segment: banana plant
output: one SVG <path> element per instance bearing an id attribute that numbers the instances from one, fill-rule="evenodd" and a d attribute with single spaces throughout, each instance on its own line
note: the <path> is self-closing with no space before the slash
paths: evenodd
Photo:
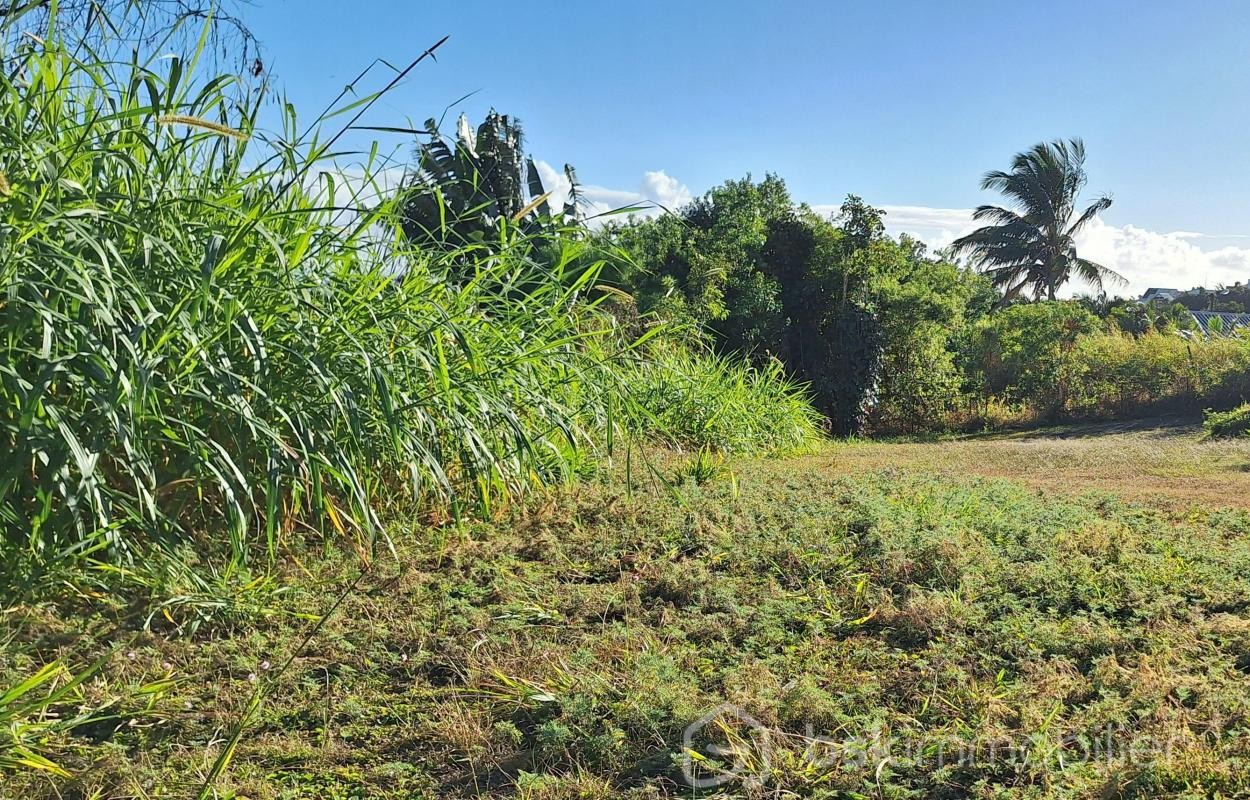
<path id="1" fill-rule="evenodd" d="M 492 110 L 474 132 L 466 116 L 459 117 L 455 138 L 444 137 L 434 119 L 425 122 L 425 140 L 418 143 L 416 168 L 406 183 L 402 214 L 403 231 L 410 240 L 451 250 L 471 246 L 492 246 L 526 235 L 564 232 L 578 224 L 579 189 L 573 168 L 566 164 L 563 171 L 570 185 L 568 197 L 557 212 L 550 202 L 553 189 L 545 186 L 535 162 L 523 153 L 523 132 L 519 120 Z"/>

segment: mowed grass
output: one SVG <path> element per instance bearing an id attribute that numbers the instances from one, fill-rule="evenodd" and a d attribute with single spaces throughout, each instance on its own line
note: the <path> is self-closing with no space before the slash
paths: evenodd
<path id="1" fill-rule="evenodd" d="M 195 797 L 254 696 L 261 707 L 211 788 L 218 797 L 276 798 L 1043 797 L 1238 797 L 1250 794 L 1250 517 L 1233 488 L 1223 502 L 1128 501 L 1107 486 L 1133 493 L 1130 451 L 1144 476 L 1204 481 L 1207 497 L 1218 497 L 1245 446 L 1198 442 L 1194 433 L 1130 433 L 842 446 L 803 458 L 729 461 L 703 470 L 680 469 L 690 456 L 671 456 L 663 472 L 696 475 L 672 491 L 634 465 L 632 492 L 622 476 L 552 494 L 493 522 L 436 530 L 393 525 L 398 551 L 360 576 L 360 559 L 308 541 L 286 555 L 289 568 L 259 613 L 180 637 L 160 613 L 144 632 L 144 614 L 119 598 L 97 597 L 11 609 L 3 617 L 3 685 L 58 657 L 75 666 L 106 658 L 74 704 L 110 705 L 100 719 L 46 741 L 46 752 L 73 777 L 21 771 L 6 775 L 4 797 Z M 697 778 L 739 761 L 744 774 L 700 793 L 686 786 L 683 730 L 726 702 L 755 721 L 723 714 L 691 739 Z M 341 596 L 343 603 L 308 642 L 311 625 Z M 1090 475 L 1092 492 L 1068 484 L 1074 475 Z M 1223 466 L 1181 471 L 1190 461 Z"/>
<path id="2" fill-rule="evenodd" d="M 1198 421 L 1181 418 L 1163 418 L 1155 420 L 1087 425 L 1023 432 L 986 434 L 936 442 L 858 442 L 837 446 L 801 464 L 801 468 L 847 474 L 892 467 L 956 476 L 1006 477 L 1044 491 L 1071 494 L 1093 489 L 1113 492 L 1121 497 L 1179 511 L 1192 507 L 1250 506 L 1250 437 L 1207 440 Z"/>

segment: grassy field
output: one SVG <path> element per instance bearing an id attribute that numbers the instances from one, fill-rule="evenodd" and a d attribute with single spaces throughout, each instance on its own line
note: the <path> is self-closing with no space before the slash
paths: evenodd
<path id="1" fill-rule="evenodd" d="M 1163 418 L 1132 422 L 1117 422 L 961 438 L 940 443 L 865 443 L 840 447 L 805 464 L 801 468 L 852 474 L 891 467 L 903 467 L 953 476 L 976 476 L 1012 479 L 1047 492 L 1078 493 L 1088 490 L 1106 490 L 1124 498 L 1181 511 L 1191 507 L 1250 506 L 1250 447 L 1244 439 L 1203 440 L 1198 434 L 1198 422 L 1185 418 Z"/>
<path id="2" fill-rule="evenodd" d="M 666 456 L 659 471 L 681 481 L 675 493 L 634 464 L 632 491 L 622 473 L 515 508 L 494 521 L 438 530 L 392 524 L 397 550 L 361 573 L 359 557 L 312 541 L 292 545 L 286 575 L 240 586 L 233 600 L 184 597 L 153 614 L 121 597 L 78 597 L 9 609 L 0 619 L 0 685 L 13 685 L 57 658 L 75 673 L 100 659 L 97 670 L 51 707 L 60 717 L 82 717 L 69 732 L 34 717 L 13 733 L 65 771 L 13 769 L 4 780 L 1 797 L 185 798 L 295 798 L 1024 797 L 1234 797 L 1250 795 L 1250 517 L 1246 507 L 1250 442 L 1202 442 L 1195 427 L 1084 429 L 935 442 L 849 444 L 790 459 L 727 461 Z M 40 696 L 66 680 L 62 675 L 31 691 Z"/>

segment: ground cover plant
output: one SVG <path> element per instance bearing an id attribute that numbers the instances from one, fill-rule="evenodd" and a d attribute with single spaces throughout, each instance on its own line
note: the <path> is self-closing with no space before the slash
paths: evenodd
<path id="1" fill-rule="evenodd" d="M 126 704 L 115 726 L 47 735 L 44 752 L 74 778 L 22 774 L 8 784 L 25 796 L 184 797 L 198 792 L 258 685 L 266 699 L 212 787 L 220 797 L 471 797 L 584 798 L 692 796 L 684 778 L 683 730 L 727 702 L 756 722 L 707 728 L 690 745 L 702 754 L 709 743 L 734 744 L 754 770 L 701 795 L 721 797 L 1233 797 L 1246 793 L 1250 560 L 1248 510 L 1124 500 L 1105 489 L 1048 493 L 1009 480 L 940 473 L 904 456 L 896 467 L 845 469 L 836 450 L 796 460 L 727 460 L 676 494 L 657 480 L 628 485 L 619 477 L 560 492 L 506 519 L 443 530 L 435 542 L 393 529 L 401 558 L 377 563 L 308 646 L 300 650 L 311 616 L 359 579 L 358 559 L 336 548 L 279 578 L 289 589 L 271 615 L 207 637 L 177 638 L 136 629 L 118 650 L 82 632 L 117 618 L 117 604 L 98 603 L 83 622 L 41 603 L 6 614 L 6 679 L 55 656 L 87 663 L 103 650 L 109 661 L 86 691 L 102 693 L 163 682 L 152 705 Z M 1117 452 L 1143 433 L 1091 432 L 1036 437 L 1047 448 L 1075 441 L 1106 456 L 1111 478 Z M 1250 445 L 1241 442 L 1202 472 L 1212 487 L 1250 462 Z M 952 444 L 849 444 L 888 463 L 894 448 L 927 448 L 937 462 Z M 1202 442 L 1193 426 L 1163 432 L 1175 463 Z M 980 461 L 1007 460 L 1004 448 L 1028 449 L 1017 439 L 983 441 Z M 694 764 L 704 777 L 717 775 L 715 754 Z M 674 456 L 673 471 L 687 467 L 690 456 Z"/>
<path id="2" fill-rule="evenodd" d="M 1215 438 L 1228 438 L 1247 435 L 1250 431 L 1250 404 L 1243 404 L 1226 412 L 1217 412 L 1211 411 L 1206 414 L 1203 425 L 1208 436 Z"/>

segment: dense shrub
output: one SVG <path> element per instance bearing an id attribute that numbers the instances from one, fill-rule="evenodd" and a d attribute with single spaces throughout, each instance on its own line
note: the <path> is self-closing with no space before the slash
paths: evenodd
<path id="1" fill-rule="evenodd" d="M 962 331 L 968 312 L 988 289 L 988 283 L 978 275 L 929 254 L 921 244 L 904 236 L 896 241 L 885 234 L 883 212 L 850 195 L 834 218 L 823 218 L 807 206 L 793 202 L 783 180 L 772 174 L 761 181 L 731 179 L 673 214 L 612 229 L 607 235 L 633 257 L 613 274 L 612 280 L 635 295 L 641 310 L 661 318 L 705 327 L 718 351 L 752 358 L 757 365 L 778 358 L 789 376 L 808 384 L 815 402 L 837 434 L 861 433 L 868 427 L 910 431 L 940 425 L 960 382 L 950 342 Z"/>
<path id="2" fill-rule="evenodd" d="M 964 357 L 972 393 L 987 397 L 997 397 L 1016 402 L 1027 402 L 1043 413 L 1053 413 L 1063 408 L 1067 394 L 1063 367 L 1080 337 L 1099 329 L 1098 318 L 1074 302 L 1043 302 L 1014 305 L 981 319 L 967 342 Z"/>
<path id="3" fill-rule="evenodd" d="M 1065 370 L 1070 388 L 1069 409 L 1074 414 L 1088 416 L 1126 416 L 1158 410 L 1194 411 L 1209 406 L 1226 408 L 1237 403 L 1250 392 L 1250 339 L 1235 337 L 1185 337 L 1172 333 L 1150 333 L 1137 337 L 1116 333 L 1089 335 L 1077 341 Z"/>
<path id="4" fill-rule="evenodd" d="M 1039 303 L 1015 306 L 988 316 L 977 325 L 965 355 L 973 396 L 982 400 L 1015 403 L 1037 415 L 1066 414 L 1077 417 L 1122 417 L 1163 412 L 1193 412 L 1206 407 L 1228 408 L 1250 397 L 1250 337 L 1238 336 L 1206 338 L 1167 327 L 1133 336 L 1112 325 L 1110 332 L 1100 330 L 1095 317 L 1071 303 Z"/>
<path id="5" fill-rule="evenodd" d="M 966 334 L 968 310 L 988 288 L 988 281 L 948 262 L 926 258 L 917 244 L 906 239 L 878 258 L 888 266 L 878 270 L 873 290 L 882 339 L 882 363 L 874 401 L 873 428 L 893 432 L 912 432 L 940 427 L 958 404 L 963 377 L 956 361 L 956 344 Z"/>
<path id="6" fill-rule="evenodd" d="M 1173 334 L 1148 333 L 1139 337 L 1118 333 L 1087 335 L 1077 341 L 1064 368 L 1065 379 L 1069 387 L 1069 409 L 1078 414 L 1096 416 L 1122 416 L 1170 401 L 1182 403 L 1193 398 L 1197 389 L 1198 376 L 1192 354 L 1194 343 Z"/>

